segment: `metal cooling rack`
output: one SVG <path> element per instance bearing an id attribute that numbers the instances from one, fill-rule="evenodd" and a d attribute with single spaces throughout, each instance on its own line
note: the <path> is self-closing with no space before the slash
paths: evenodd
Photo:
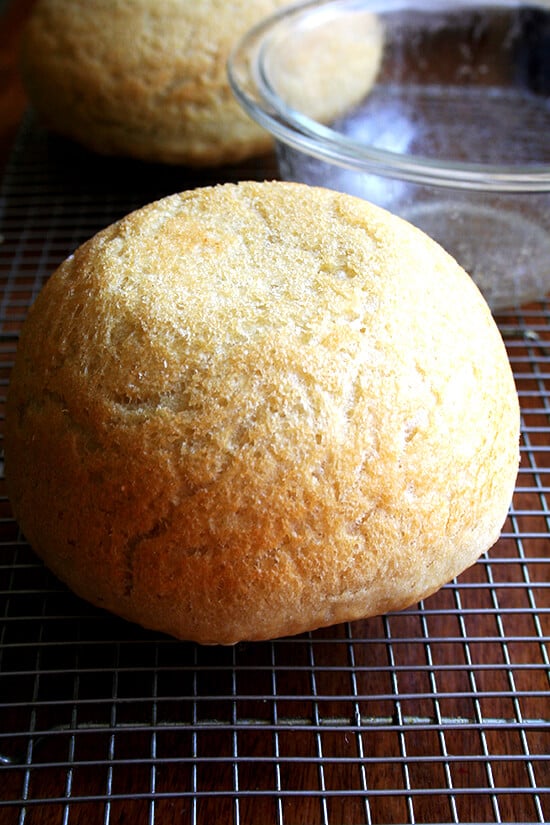
<path id="1" fill-rule="evenodd" d="M 0 479 L 0 824 L 239 823 L 269 825 L 351 825 L 357 823 L 540 823 L 550 821 L 549 721 L 550 373 L 550 306 L 542 304 L 501 315 L 499 322 L 509 350 L 523 410 L 522 460 L 514 503 L 498 544 L 469 571 L 425 602 L 405 612 L 268 643 L 239 645 L 233 648 L 204 648 L 140 630 L 81 602 L 47 572 L 24 541 L 13 519 Z M 35 295 L 56 265 L 91 234 L 136 206 L 176 190 L 214 181 L 177 171 L 101 160 L 47 136 L 27 117 L 2 182 L 0 274 L 1 283 L 0 324 L 2 403 L 22 319 Z M 226 171 L 226 178 L 271 176 L 273 170 L 251 166 Z"/>

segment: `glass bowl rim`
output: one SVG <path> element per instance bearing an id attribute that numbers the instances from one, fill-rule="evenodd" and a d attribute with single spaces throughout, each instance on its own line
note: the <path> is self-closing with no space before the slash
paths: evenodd
<path id="1" fill-rule="evenodd" d="M 422 184 L 486 191 L 527 192 L 550 192 L 550 164 L 510 166 L 506 165 L 434 160 L 420 156 L 408 156 L 355 141 L 287 106 L 271 86 L 265 68 L 265 56 L 274 39 L 284 28 L 296 23 L 310 23 L 320 17 L 334 15 L 351 10 L 389 11 L 411 7 L 428 11 L 487 7 L 526 8 L 523 0 L 456 0 L 451 7 L 447 0 L 314 0 L 307 0 L 285 7 L 263 19 L 246 33 L 234 46 L 227 61 L 228 80 L 233 93 L 245 111 L 277 140 L 308 155 L 358 172 L 374 174 Z M 537 0 L 531 0 L 529 7 L 539 8 L 550 14 L 550 8 Z"/>

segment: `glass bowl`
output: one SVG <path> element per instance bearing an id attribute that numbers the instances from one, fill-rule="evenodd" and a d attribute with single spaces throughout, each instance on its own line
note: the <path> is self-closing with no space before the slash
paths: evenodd
<path id="1" fill-rule="evenodd" d="M 543 297 L 550 289 L 550 5 L 546 0 L 527 4 L 513 0 L 476 2 L 469 0 L 324 0 L 293 5 L 255 26 L 235 48 L 228 62 L 229 83 L 244 109 L 274 136 L 281 178 L 329 187 L 364 197 L 416 224 L 446 248 L 473 277 L 494 311 Z"/>

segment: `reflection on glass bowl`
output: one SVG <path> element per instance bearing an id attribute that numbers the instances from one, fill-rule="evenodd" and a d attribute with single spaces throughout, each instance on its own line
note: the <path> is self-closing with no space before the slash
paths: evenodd
<path id="1" fill-rule="evenodd" d="M 550 288 L 550 5 L 541 0 L 528 6 L 518 0 L 457 0 L 328 0 L 292 7 L 255 27 L 236 48 L 227 66 L 232 88 L 246 111 L 274 135 L 281 177 L 326 186 L 362 196 L 413 222 L 447 248 L 473 277 L 494 310 L 544 296 Z"/>

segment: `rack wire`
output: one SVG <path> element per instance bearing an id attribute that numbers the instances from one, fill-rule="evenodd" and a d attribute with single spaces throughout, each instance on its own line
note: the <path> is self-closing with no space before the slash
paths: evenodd
<path id="1" fill-rule="evenodd" d="M 184 643 L 140 629 L 81 602 L 54 578 L 35 557 L 16 526 L 0 478 L 0 825 L 39 823 L 235 823 L 349 825 L 360 823 L 542 823 L 550 821 L 549 720 L 550 374 L 550 307 L 544 302 L 508 312 L 498 318 L 513 367 L 522 408 L 522 460 L 513 504 L 498 544 L 472 568 L 429 599 L 403 612 L 272 642 L 213 648 Z M 0 391 L 3 404 L 19 330 L 31 302 L 56 265 L 88 236 L 132 209 L 171 192 L 215 180 L 185 172 L 99 159 L 44 134 L 29 114 L 22 127 L 1 188 L 0 301 Z M 272 169 L 261 164 L 224 170 L 224 179 L 272 176 Z"/>

